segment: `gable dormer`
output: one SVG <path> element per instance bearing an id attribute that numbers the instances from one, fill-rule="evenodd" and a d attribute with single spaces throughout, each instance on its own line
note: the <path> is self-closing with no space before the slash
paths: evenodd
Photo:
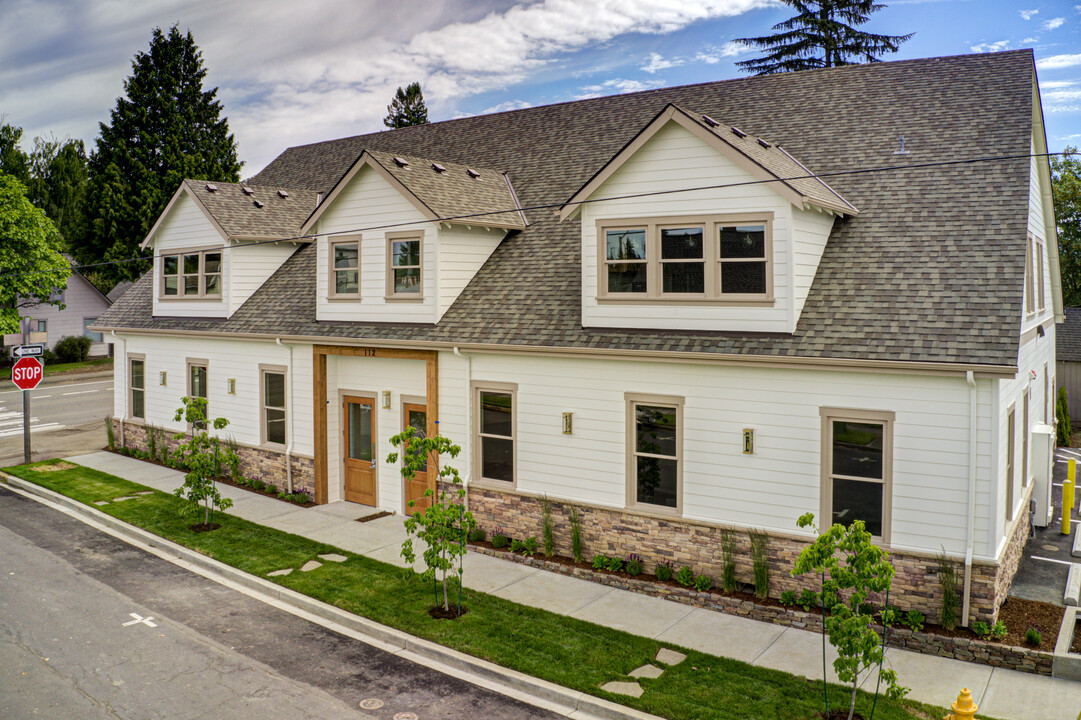
<path id="1" fill-rule="evenodd" d="M 318 320 L 436 324 L 506 235 L 525 228 L 526 221 L 507 175 L 496 170 L 366 149 L 358 158 L 303 226 L 303 232 L 317 236 L 317 314 Z"/>
<path id="2" fill-rule="evenodd" d="M 184 180 L 141 245 L 153 250 L 154 316 L 225 318 L 235 312 L 281 265 L 297 249 L 300 225 L 315 206 L 316 194 L 311 191 L 206 181 Z"/>
<path id="3" fill-rule="evenodd" d="M 859 212 L 784 149 L 706 116 L 669 104 L 561 208 L 561 220 L 580 219 L 582 239 L 582 320 L 585 327 L 638 328 L 793 333 L 835 218 Z"/>

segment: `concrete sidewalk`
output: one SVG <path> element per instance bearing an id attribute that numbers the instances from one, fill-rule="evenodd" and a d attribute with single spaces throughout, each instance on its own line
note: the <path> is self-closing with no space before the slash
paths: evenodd
<path id="1" fill-rule="evenodd" d="M 465 557 L 465 587 L 524 604 L 704 652 L 816 679 L 822 678 L 821 635 L 698 608 L 557 574 L 486 555 L 470 553 Z M 1081 683 L 1079 683 L 889 648 L 886 661 L 897 671 L 901 684 L 911 688 L 910 698 L 948 708 L 962 687 L 968 687 L 979 706 L 979 715 L 1009 720 L 1077 720 L 1081 707 Z M 401 516 L 391 516 L 360 524 L 356 519 L 368 513 L 363 506 L 341 502 L 305 509 L 229 486 L 218 486 L 223 495 L 235 501 L 230 514 L 283 531 L 293 533 L 395 565 L 403 565 L 398 553 L 405 534 Z M 66 458 L 70 461 L 170 493 L 184 482 L 180 472 L 116 454 L 102 452 Z M 827 674 L 835 682 L 830 652 Z M 863 684 L 873 691 L 873 678 Z"/>

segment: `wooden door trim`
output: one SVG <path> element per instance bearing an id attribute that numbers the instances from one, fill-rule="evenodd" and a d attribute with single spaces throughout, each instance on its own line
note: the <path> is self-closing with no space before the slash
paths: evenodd
<path id="1" fill-rule="evenodd" d="M 314 475 L 315 503 L 322 504 L 328 503 L 328 409 L 329 405 L 327 375 L 327 355 L 425 360 L 426 364 L 426 383 L 427 431 L 430 436 L 435 437 L 438 417 L 438 351 L 395 348 L 344 346 L 313 344 L 313 393 Z"/>

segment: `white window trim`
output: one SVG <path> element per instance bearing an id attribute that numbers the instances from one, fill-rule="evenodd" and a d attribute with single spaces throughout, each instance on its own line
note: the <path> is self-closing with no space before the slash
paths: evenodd
<path id="1" fill-rule="evenodd" d="M 626 438 L 625 442 L 626 468 L 626 507 L 633 510 L 669 516 L 683 516 L 683 469 L 685 464 L 683 443 L 684 429 L 684 410 L 685 398 L 678 396 L 670 396 L 627 392 L 625 396 L 626 416 Z M 644 405 L 675 408 L 676 412 L 676 461 L 677 467 L 676 508 L 637 501 L 636 405 Z"/>
<path id="2" fill-rule="evenodd" d="M 774 289 L 773 226 L 774 215 L 771 211 L 751 214 L 731 214 L 663 217 L 601 219 L 596 222 L 597 266 L 597 302 L 601 304 L 631 303 L 638 304 L 740 305 L 744 306 L 771 305 L 775 303 Z M 700 294 L 666 293 L 661 292 L 662 280 L 660 250 L 660 233 L 663 228 L 701 226 L 704 234 L 704 292 Z M 621 261 L 608 262 L 606 232 L 611 230 L 644 230 L 646 235 L 646 255 L 647 289 L 645 293 L 614 293 L 607 290 L 607 266 Z M 764 258 L 731 259 L 725 260 L 720 257 L 719 227 L 733 225 L 765 225 Z M 765 262 L 766 293 L 740 294 L 721 294 L 721 270 L 725 262 Z"/>
<path id="3" fill-rule="evenodd" d="M 472 393 L 473 426 L 472 430 L 473 448 L 472 466 L 473 470 L 471 484 L 479 485 L 501 490 L 516 489 L 518 482 L 518 430 L 517 417 L 518 401 L 517 397 L 518 387 L 516 383 L 473 381 L 471 385 Z M 486 478 L 482 475 L 483 461 L 483 454 L 481 426 L 482 421 L 480 395 L 484 391 L 511 395 L 511 406 L 512 480 L 509 482 L 505 480 Z M 503 436 L 491 435 L 491 437 L 507 439 Z"/>
<path id="4" fill-rule="evenodd" d="M 182 301 L 207 301 L 220 302 L 224 301 L 225 289 L 224 285 L 225 277 L 224 269 L 225 257 L 224 247 L 219 246 L 210 248 L 171 249 L 159 255 L 157 261 L 157 270 L 159 277 L 157 285 L 158 300 L 167 302 Z M 184 279 L 186 275 L 183 268 L 184 257 L 190 255 L 199 255 L 198 292 L 193 294 L 184 292 Z M 177 295 L 165 295 L 165 282 L 166 276 L 164 272 L 165 257 L 177 257 Z M 219 273 L 205 273 L 205 258 L 206 254 L 219 254 Z M 218 276 L 219 292 L 210 294 L 205 292 L 206 280 L 210 276 Z"/>
<path id="5" fill-rule="evenodd" d="M 879 481 L 873 478 L 852 477 L 855 481 L 881 482 L 883 486 L 882 535 L 873 537 L 882 544 L 888 546 L 891 538 L 893 483 L 893 456 L 895 413 L 890 411 L 829 407 L 820 407 L 821 435 L 821 479 L 820 524 L 824 528 L 832 525 L 833 512 L 832 429 L 833 421 L 846 421 L 883 424 L 883 478 Z"/>
<path id="6" fill-rule="evenodd" d="M 135 353 L 127 353 L 127 414 L 126 420 L 135 424 L 140 424 L 146 422 L 147 375 L 146 358 L 145 354 Z M 134 404 L 133 399 L 135 390 L 132 380 L 132 361 L 138 361 L 143 363 L 143 387 L 139 390 L 142 392 L 143 404 L 143 417 L 135 416 L 133 413 Z"/>
<path id="7" fill-rule="evenodd" d="M 344 235 L 328 240 L 328 274 L 327 299 L 334 301 L 351 301 L 356 302 L 361 300 L 362 279 L 361 281 L 362 235 Z M 357 291 L 353 293 L 339 293 L 336 289 L 336 269 L 334 263 L 334 252 L 337 245 L 356 245 L 357 251 Z"/>
<path id="8" fill-rule="evenodd" d="M 261 445 L 269 449 L 280 450 L 284 449 L 289 441 L 289 399 L 287 395 L 287 368 L 284 366 L 259 364 L 260 438 Z M 266 381 L 265 376 L 269 374 L 278 374 L 282 376 L 283 384 L 283 399 L 285 403 L 283 407 L 268 406 L 266 396 Z M 285 430 L 285 442 L 279 443 L 268 441 L 268 429 L 267 410 L 282 410 Z"/>
<path id="9" fill-rule="evenodd" d="M 386 255 L 385 268 L 386 276 L 385 301 L 390 302 L 423 302 L 425 293 L 424 272 L 424 254 L 425 248 L 424 237 L 425 233 L 421 230 L 416 231 L 394 232 L 387 233 L 385 237 L 385 251 Z M 392 249 L 395 242 L 409 241 L 414 239 L 419 245 L 418 260 L 420 265 L 414 266 L 392 266 L 393 256 Z M 394 270 L 396 268 L 408 268 L 417 267 L 419 288 L 417 293 L 394 293 Z"/>
<path id="10" fill-rule="evenodd" d="M 1006 484 L 1005 490 L 1006 494 L 1005 510 L 1006 510 L 1005 518 L 1008 523 L 1014 519 L 1014 494 L 1016 470 L 1016 403 L 1011 403 L 1007 408 L 1006 429 L 1006 460 L 1005 464 Z"/>

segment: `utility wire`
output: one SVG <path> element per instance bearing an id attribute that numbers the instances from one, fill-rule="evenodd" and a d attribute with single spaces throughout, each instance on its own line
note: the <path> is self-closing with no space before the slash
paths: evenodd
<path id="1" fill-rule="evenodd" d="M 853 169 L 814 174 L 810 173 L 801 175 L 698 186 L 693 187 L 633 193 L 572 201 L 554 202 L 489 211 L 427 219 L 420 221 L 401 222 L 335 231 L 255 241 L 241 245 L 226 245 L 219 249 L 225 251 L 237 248 L 284 242 L 312 242 L 317 235 L 328 237 L 417 225 L 427 223 L 445 223 L 463 221 L 510 213 L 518 214 L 530 211 L 561 209 L 567 206 L 579 206 L 592 203 L 643 198 L 708 190 L 742 187 L 809 179 L 821 181 L 822 178 L 974 164 L 1046 157 L 1075 155 L 1070 152 L 1031 153 L 996 156 L 984 156 L 973 158 Z M 81 265 L 71 264 L 72 269 L 79 270 L 153 260 L 154 254 L 134 258 Z M 33 270 L 0 274 L 0 278 L 16 277 L 45 273 L 49 270 Z"/>

